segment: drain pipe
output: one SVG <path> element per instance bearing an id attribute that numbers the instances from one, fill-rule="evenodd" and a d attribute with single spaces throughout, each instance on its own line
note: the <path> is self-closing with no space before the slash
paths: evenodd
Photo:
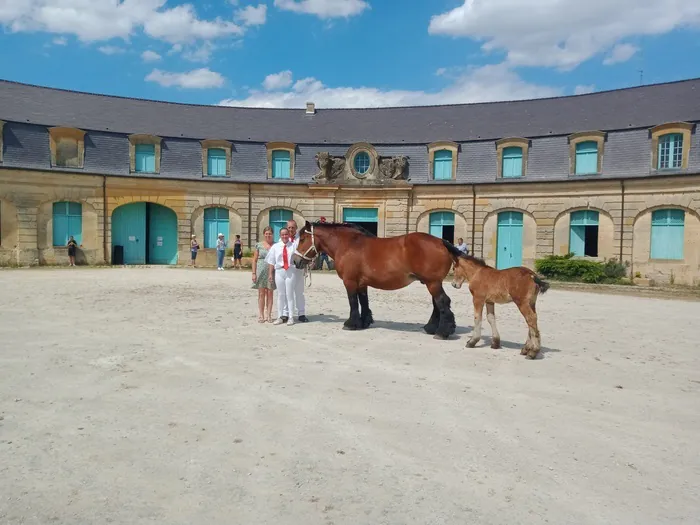
<path id="1" fill-rule="evenodd" d="M 413 204 L 413 199 L 414 195 L 412 187 L 409 191 L 407 198 L 407 202 L 406 223 L 406 233 L 407 235 L 410 231 L 410 215 Z"/>
<path id="2" fill-rule="evenodd" d="M 476 185 L 472 184 L 472 220 L 471 243 L 471 253 L 476 256 L 475 237 L 475 228 L 476 206 L 475 202 L 476 200 L 476 195 L 475 186 Z"/>
<path id="3" fill-rule="evenodd" d="M 249 182 L 248 187 L 248 250 L 252 249 L 252 186 Z"/>
<path id="4" fill-rule="evenodd" d="M 110 260 L 108 251 L 107 234 L 107 216 L 108 218 L 107 209 L 106 186 L 106 175 L 103 175 L 103 239 L 103 255 L 105 264 L 109 264 Z"/>

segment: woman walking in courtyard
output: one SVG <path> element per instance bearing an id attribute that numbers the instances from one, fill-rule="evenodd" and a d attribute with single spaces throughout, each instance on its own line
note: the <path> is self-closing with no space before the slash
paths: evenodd
<path id="1" fill-rule="evenodd" d="M 219 233 L 217 243 L 217 270 L 224 270 L 223 265 L 224 257 L 227 245 L 223 233 Z"/>
<path id="2" fill-rule="evenodd" d="M 196 267 L 196 259 L 199 248 L 199 244 L 197 240 L 196 241 L 196 236 L 193 234 L 191 237 L 191 266 Z"/>
<path id="3" fill-rule="evenodd" d="M 269 251 L 273 244 L 273 232 L 272 228 L 268 226 L 263 231 L 264 241 L 256 243 L 253 257 L 252 274 L 253 288 L 258 290 L 258 301 L 259 315 L 258 322 L 272 322 L 271 317 L 273 302 L 273 293 L 276 288 L 274 279 L 269 279 L 268 265 L 265 260 Z"/>

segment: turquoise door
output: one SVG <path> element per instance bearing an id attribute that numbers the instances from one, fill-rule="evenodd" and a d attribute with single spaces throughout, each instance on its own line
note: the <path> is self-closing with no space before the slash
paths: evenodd
<path id="1" fill-rule="evenodd" d="M 378 236 L 378 208 L 343 208 L 343 222 L 348 223 L 357 224 L 371 233 Z"/>
<path id="2" fill-rule="evenodd" d="M 153 204 L 148 204 L 148 262 L 151 264 L 176 264 L 178 255 L 177 234 L 177 217 L 174 211 L 161 205 Z"/>
<path id="3" fill-rule="evenodd" d="M 282 228 L 286 228 L 288 221 L 293 219 L 293 215 L 292 211 L 284 209 L 274 209 L 269 211 L 269 224 L 273 231 L 273 242 L 276 242 L 280 240 L 280 231 Z"/>
<path id="4" fill-rule="evenodd" d="M 509 211 L 498 213 L 497 224 L 497 246 L 496 265 L 497 269 L 503 269 L 520 266 L 522 265 L 523 231 L 523 215 L 521 212 Z"/>
<path id="5" fill-rule="evenodd" d="M 112 246 L 123 246 L 125 264 L 146 264 L 146 202 L 127 204 L 119 207 L 112 213 Z"/>

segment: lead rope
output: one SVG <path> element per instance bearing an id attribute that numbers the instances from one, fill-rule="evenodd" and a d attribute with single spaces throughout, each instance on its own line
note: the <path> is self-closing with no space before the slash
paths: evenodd
<path id="1" fill-rule="evenodd" d="M 310 268 L 310 264 L 304 267 L 304 281 L 307 288 L 311 287 L 312 281 Z M 308 284 L 307 281 L 307 276 L 308 278 Z"/>

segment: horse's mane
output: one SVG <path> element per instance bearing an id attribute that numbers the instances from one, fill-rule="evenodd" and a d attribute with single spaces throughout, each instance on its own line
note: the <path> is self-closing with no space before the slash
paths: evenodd
<path id="1" fill-rule="evenodd" d="M 313 224 L 314 227 L 320 226 L 321 227 L 332 229 L 348 228 L 353 229 L 361 233 L 366 236 L 371 237 L 376 237 L 376 235 L 357 224 L 340 222 L 342 223 L 331 222 L 333 223 L 316 221 Z"/>
<path id="2" fill-rule="evenodd" d="M 460 258 L 465 259 L 471 261 L 480 266 L 487 267 L 489 266 L 483 259 L 464 253 L 453 245 L 452 243 L 443 239 L 442 241 L 444 245 L 450 253 L 450 254 L 456 258 Z"/>

